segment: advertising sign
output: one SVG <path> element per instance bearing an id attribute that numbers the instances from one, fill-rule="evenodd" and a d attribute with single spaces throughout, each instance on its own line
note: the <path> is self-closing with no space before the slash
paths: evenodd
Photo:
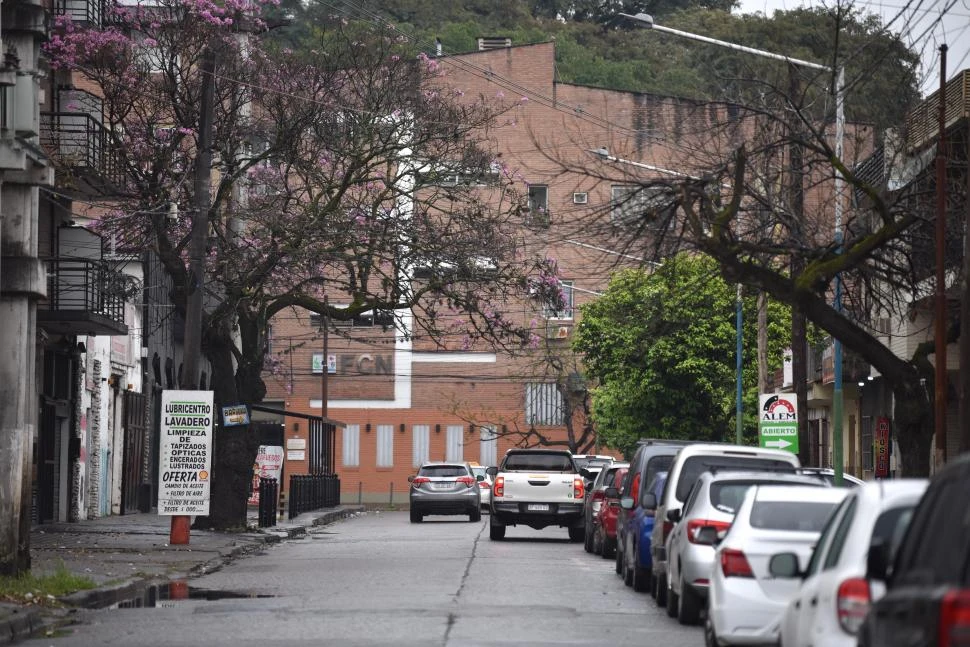
<path id="1" fill-rule="evenodd" d="M 797 416 L 797 406 L 794 394 L 779 393 L 775 394 L 759 394 L 759 443 L 760 447 L 783 449 L 797 454 L 799 450 Z"/>
<path id="2" fill-rule="evenodd" d="M 224 426 L 248 425 L 250 421 L 248 407 L 244 404 L 238 404 L 222 407 L 223 422 Z"/>
<path id="3" fill-rule="evenodd" d="M 213 391 L 163 390 L 162 395 L 161 435 L 160 446 L 158 514 L 163 515 L 179 515 L 184 516 L 209 514 L 211 468 L 213 439 Z"/>
<path id="4" fill-rule="evenodd" d="M 252 487 L 252 493 L 248 501 L 250 505 L 259 505 L 259 478 L 273 478 L 279 481 L 281 480 L 284 457 L 284 450 L 282 446 L 267 446 L 263 445 L 259 448 L 254 467 L 254 471 Z"/>
<path id="5" fill-rule="evenodd" d="M 889 475 L 890 451 L 890 437 L 891 423 L 889 418 L 885 417 L 881 417 L 877 419 L 876 426 L 873 436 L 873 465 L 875 478 L 887 478 Z"/>
<path id="6" fill-rule="evenodd" d="M 317 374 L 322 374 L 323 370 L 323 353 L 312 353 L 311 368 L 312 373 Z M 337 358 L 335 354 L 327 354 L 327 370 L 328 374 L 335 374 L 337 369 Z"/>

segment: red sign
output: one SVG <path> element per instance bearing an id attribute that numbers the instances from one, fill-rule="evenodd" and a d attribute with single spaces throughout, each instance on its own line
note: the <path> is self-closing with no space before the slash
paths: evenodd
<path id="1" fill-rule="evenodd" d="M 873 458 L 874 474 L 875 478 L 885 478 L 889 476 L 890 437 L 891 422 L 890 419 L 885 417 L 881 417 L 877 419 L 876 426 L 873 438 Z"/>

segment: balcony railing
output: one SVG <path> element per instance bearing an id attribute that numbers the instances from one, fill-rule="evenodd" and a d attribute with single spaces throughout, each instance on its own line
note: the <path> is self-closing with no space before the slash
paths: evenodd
<path id="1" fill-rule="evenodd" d="M 83 182 L 88 188 L 102 195 L 114 195 L 125 186 L 125 170 L 122 157 L 114 150 L 109 130 L 91 115 L 83 112 L 41 112 L 41 141 L 50 156 L 63 167 L 70 168 L 79 182 Z"/>
<path id="2" fill-rule="evenodd" d="M 127 334 L 128 330 L 124 320 L 125 312 L 125 276 L 102 261 L 77 258 L 56 258 L 47 260 L 48 278 L 48 300 L 45 308 L 43 302 L 39 305 L 37 315 L 41 326 L 47 331 L 65 334 L 120 335 Z"/>
<path id="3" fill-rule="evenodd" d="M 73 22 L 96 27 L 104 26 L 111 16 L 111 9 L 115 3 L 107 0 L 56 0 L 53 4 L 53 12 L 57 15 L 67 15 Z"/>

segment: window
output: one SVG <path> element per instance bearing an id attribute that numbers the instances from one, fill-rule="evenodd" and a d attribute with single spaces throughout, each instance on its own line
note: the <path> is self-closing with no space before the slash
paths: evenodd
<path id="1" fill-rule="evenodd" d="M 377 446 L 376 467 L 393 467 L 393 425 L 377 425 L 377 429 L 376 440 Z"/>
<path id="2" fill-rule="evenodd" d="M 419 466 L 430 460 L 430 425 L 412 425 L 412 432 L 413 441 L 412 448 L 413 456 L 412 461 L 414 466 Z"/>
<path id="3" fill-rule="evenodd" d="M 358 467 L 360 459 L 360 426 L 355 424 L 344 426 L 343 433 L 342 462 L 345 467 Z"/>
<path id="4" fill-rule="evenodd" d="M 648 220 L 658 220 L 656 212 L 668 210 L 673 204 L 676 197 L 671 187 L 663 186 L 646 186 L 614 185 L 611 190 L 611 222 L 615 225 L 637 225 Z"/>
<path id="5" fill-rule="evenodd" d="M 548 187 L 544 185 L 530 185 L 528 195 L 528 205 L 529 209 L 528 220 L 528 224 L 538 227 L 549 227 Z"/>
<path id="6" fill-rule="evenodd" d="M 837 504 L 833 502 L 783 501 L 762 501 L 754 504 L 750 514 L 750 523 L 752 527 L 758 528 L 798 532 L 820 532 Z"/>
<path id="7" fill-rule="evenodd" d="M 464 427 L 461 425 L 448 425 L 446 431 L 446 461 L 463 461 L 463 435 Z"/>
<path id="8" fill-rule="evenodd" d="M 825 559 L 823 570 L 828 570 L 837 566 L 839 558 L 849 534 L 854 518 L 858 502 L 858 498 L 854 496 L 847 506 L 837 529 L 835 530 L 832 541 Z M 805 503 L 801 503 L 796 507 L 791 508 L 801 510 Z"/>
<path id="9" fill-rule="evenodd" d="M 533 425 L 557 426 L 565 424 L 565 402 L 561 393 L 555 383 L 527 383 L 525 393 L 526 424 Z"/>
<path id="10" fill-rule="evenodd" d="M 831 543 L 832 536 L 839 526 L 839 522 L 844 516 L 844 512 L 854 498 L 850 497 L 842 501 L 838 508 L 832 513 L 821 532 L 819 539 L 816 543 L 806 570 L 806 578 L 818 572 L 822 561 L 822 557 L 825 552 L 827 545 Z"/>
<path id="11" fill-rule="evenodd" d="M 481 465 L 490 466 L 497 465 L 497 434 L 494 427 L 486 426 L 480 427 L 480 454 L 479 461 Z"/>
<path id="12" fill-rule="evenodd" d="M 544 316 L 549 319 L 572 320 L 573 318 L 574 301 L 573 296 L 574 293 L 572 280 L 561 280 L 559 283 L 561 295 L 561 304 L 547 304 L 544 308 Z"/>
<path id="13" fill-rule="evenodd" d="M 587 192 L 574 192 L 573 195 L 573 204 L 587 204 L 588 200 L 588 196 Z"/>

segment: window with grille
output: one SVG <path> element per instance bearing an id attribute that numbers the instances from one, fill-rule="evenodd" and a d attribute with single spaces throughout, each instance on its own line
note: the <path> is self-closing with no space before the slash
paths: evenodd
<path id="1" fill-rule="evenodd" d="M 546 304 L 544 308 L 544 316 L 548 319 L 569 320 L 573 320 L 574 302 L 573 280 L 561 280 L 559 284 L 561 296 L 561 303 L 551 304 Z"/>
<path id="2" fill-rule="evenodd" d="M 446 432 L 446 461 L 463 461 L 464 449 L 463 432 L 465 428 L 461 425 L 448 425 Z"/>
<path id="3" fill-rule="evenodd" d="M 548 187 L 544 185 L 529 185 L 528 202 L 529 211 L 527 220 L 528 224 L 537 227 L 548 227 L 549 223 Z"/>
<path id="4" fill-rule="evenodd" d="M 482 426 L 480 429 L 480 451 L 479 464 L 486 466 L 490 466 L 497 465 L 497 433 L 494 427 L 488 426 Z"/>
<path id="5" fill-rule="evenodd" d="M 393 467 L 393 425 L 377 425 L 376 436 L 377 450 L 376 463 L 377 467 Z"/>
<path id="6" fill-rule="evenodd" d="M 412 450 L 413 456 L 412 461 L 414 466 L 417 467 L 430 460 L 430 425 L 412 425 Z"/>
<path id="7" fill-rule="evenodd" d="M 342 462 L 345 467 L 358 467 L 360 460 L 360 426 L 355 424 L 344 426 L 343 433 Z"/>
<path id="8" fill-rule="evenodd" d="M 565 402 L 561 393 L 555 383 L 526 383 L 525 404 L 526 422 L 530 425 L 558 426 L 565 424 Z"/>
<path id="9" fill-rule="evenodd" d="M 614 225 L 627 226 L 638 226 L 644 222 L 649 225 L 652 221 L 655 228 L 664 224 L 676 198 L 672 188 L 667 186 L 646 186 L 612 185 L 611 190 L 611 221 Z"/>

